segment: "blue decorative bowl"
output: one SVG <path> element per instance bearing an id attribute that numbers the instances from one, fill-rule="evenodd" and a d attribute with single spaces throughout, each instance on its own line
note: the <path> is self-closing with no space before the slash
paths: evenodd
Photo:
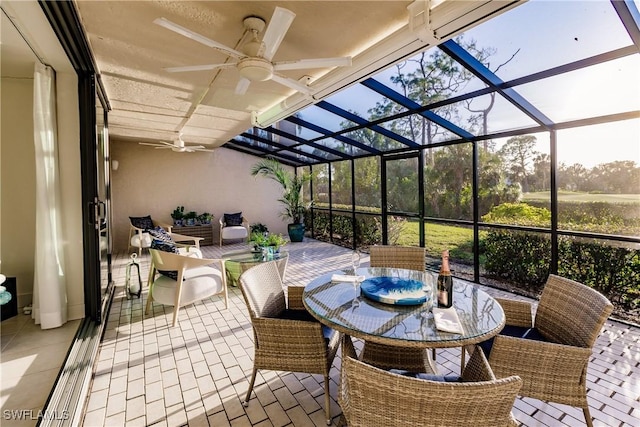
<path id="1" fill-rule="evenodd" d="M 382 276 L 366 279 L 361 284 L 361 288 L 362 294 L 371 299 L 383 303 L 397 305 L 417 305 L 422 304 L 427 301 L 427 296 L 423 290 L 423 283 L 420 281 L 395 277 Z"/>

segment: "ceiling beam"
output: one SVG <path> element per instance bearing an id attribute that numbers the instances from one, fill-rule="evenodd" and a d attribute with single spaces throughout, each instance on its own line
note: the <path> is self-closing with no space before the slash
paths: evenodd
<path id="1" fill-rule="evenodd" d="M 545 115 L 528 101 L 513 89 L 504 87 L 504 81 L 500 78 L 461 46 L 453 40 L 449 40 L 439 46 L 441 50 L 450 56 L 486 84 L 493 88 L 515 106 L 535 121 L 549 129 L 552 129 L 554 125 L 553 121 Z"/>
<path id="2" fill-rule="evenodd" d="M 421 111 L 422 106 L 385 85 L 372 78 L 370 78 L 362 82 L 364 86 L 375 91 L 397 103 L 441 126 L 453 133 L 463 138 L 469 139 L 474 137 L 474 135 L 436 114 L 431 111 Z M 414 142 L 416 148 L 421 146 Z"/>

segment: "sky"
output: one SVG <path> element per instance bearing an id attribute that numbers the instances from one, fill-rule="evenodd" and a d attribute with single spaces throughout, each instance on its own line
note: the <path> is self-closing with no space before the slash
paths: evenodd
<path id="1" fill-rule="evenodd" d="M 496 52 L 490 58 L 492 71 L 515 54 L 514 58 L 497 71 L 497 75 L 505 81 L 627 46 L 632 43 L 613 8 L 608 0 L 531 0 L 466 32 L 463 37 L 476 40 L 479 47 L 492 47 Z M 640 55 L 635 55 L 517 87 L 517 91 L 554 122 L 559 122 L 630 111 L 640 111 Z M 587 167 L 616 160 L 633 160 L 640 166 L 640 118 L 610 124 L 565 130 L 558 132 L 558 160 L 568 164 L 579 163 Z M 358 111 L 362 116 L 367 117 L 366 111 L 382 98 L 357 84 L 326 100 L 346 109 Z M 490 114 L 490 131 L 520 128 L 531 125 L 531 120 L 522 114 L 509 103 L 498 102 Z M 329 115 L 315 116 L 313 108 L 301 113 L 331 130 L 337 130 L 339 120 L 331 120 Z M 394 66 L 374 77 L 382 83 L 389 84 L 389 77 L 395 70 Z M 462 94 L 482 87 L 482 83 L 477 80 L 470 83 Z M 548 152 L 548 141 L 539 151 Z"/>

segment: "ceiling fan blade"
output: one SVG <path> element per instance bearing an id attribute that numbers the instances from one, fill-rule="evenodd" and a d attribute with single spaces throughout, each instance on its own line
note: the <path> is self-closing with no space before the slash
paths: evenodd
<path id="1" fill-rule="evenodd" d="M 170 21 L 165 18 L 156 18 L 153 22 L 158 25 L 168 29 L 186 37 L 210 47 L 221 51 L 230 56 L 241 58 L 247 56 L 236 50 L 210 39 L 195 32 Z"/>
<path id="2" fill-rule="evenodd" d="M 246 93 L 251 82 L 249 79 L 242 77 L 239 81 L 235 89 L 235 94 L 238 95 L 243 95 Z"/>
<path id="3" fill-rule="evenodd" d="M 158 147 L 166 146 L 171 147 L 174 145 L 171 143 L 160 141 L 156 143 L 139 142 L 140 145 L 142 145 Z"/>
<path id="4" fill-rule="evenodd" d="M 200 149 L 196 149 L 193 151 L 206 152 L 213 152 L 216 150 L 212 149 L 198 148 Z"/>
<path id="5" fill-rule="evenodd" d="M 351 56 L 343 56 L 345 57 L 329 58 L 301 59 L 294 61 L 285 61 L 273 63 L 273 69 L 278 71 L 287 70 L 301 70 L 307 68 L 318 68 L 341 67 L 347 67 L 351 66 Z"/>
<path id="6" fill-rule="evenodd" d="M 272 80 L 278 83 L 303 93 L 307 95 L 311 95 L 311 91 L 309 87 L 293 79 L 274 73 L 272 77 Z"/>
<path id="7" fill-rule="evenodd" d="M 234 67 L 237 65 L 234 63 L 226 63 L 222 64 L 215 64 L 195 65 L 191 66 L 171 67 L 164 68 L 162 69 L 170 73 L 177 72 L 205 71 L 212 70 L 218 68 L 227 68 Z"/>
<path id="8" fill-rule="evenodd" d="M 270 61 L 271 61 L 273 57 L 295 17 L 295 13 L 280 7 L 276 7 L 263 37 L 262 41 L 265 47 L 262 57 Z"/>
<path id="9" fill-rule="evenodd" d="M 352 66 L 352 57 L 334 57 L 332 58 L 300 59 L 300 60 L 278 62 L 274 64 L 274 69 L 279 71 L 284 70 L 309 69 L 310 68 L 323 68 L 343 66 Z"/>

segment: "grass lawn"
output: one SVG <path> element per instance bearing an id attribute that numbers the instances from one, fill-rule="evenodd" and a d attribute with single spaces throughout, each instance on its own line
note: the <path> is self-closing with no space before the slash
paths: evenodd
<path id="1" fill-rule="evenodd" d="M 576 192 L 558 191 L 558 201 L 585 202 L 595 202 L 618 203 L 624 203 L 635 204 L 640 203 L 640 194 L 596 194 Z M 550 201 L 550 192 L 532 192 L 523 194 L 523 202 L 530 201 Z"/>
<path id="2" fill-rule="evenodd" d="M 464 227 L 427 223 L 425 226 L 425 238 L 427 255 L 433 257 L 440 257 L 443 250 L 450 250 L 450 256 L 455 259 L 473 262 L 473 229 Z M 416 221 L 406 221 L 403 226 L 397 245 L 404 245 L 417 246 L 419 241 L 419 223 Z"/>
<path id="3" fill-rule="evenodd" d="M 425 229 L 426 252 L 428 256 L 439 258 L 442 251 L 448 249 L 452 258 L 462 261 L 473 262 L 473 229 L 469 227 L 427 223 Z M 618 204 L 640 205 L 640 194 L 596 194 L 560 191 L 558 195 L 559 201 L 574 202 L 598 202 Z M 407 220 L 403 225 L 397 245 L 419 246 L 419 222 L 414 220 Z M 523 202 L 532 201 L 550 201 L 550 192 L 535 192 L 523 194 Z M 480 231 L 481 240 L 485 231 Z"/>

